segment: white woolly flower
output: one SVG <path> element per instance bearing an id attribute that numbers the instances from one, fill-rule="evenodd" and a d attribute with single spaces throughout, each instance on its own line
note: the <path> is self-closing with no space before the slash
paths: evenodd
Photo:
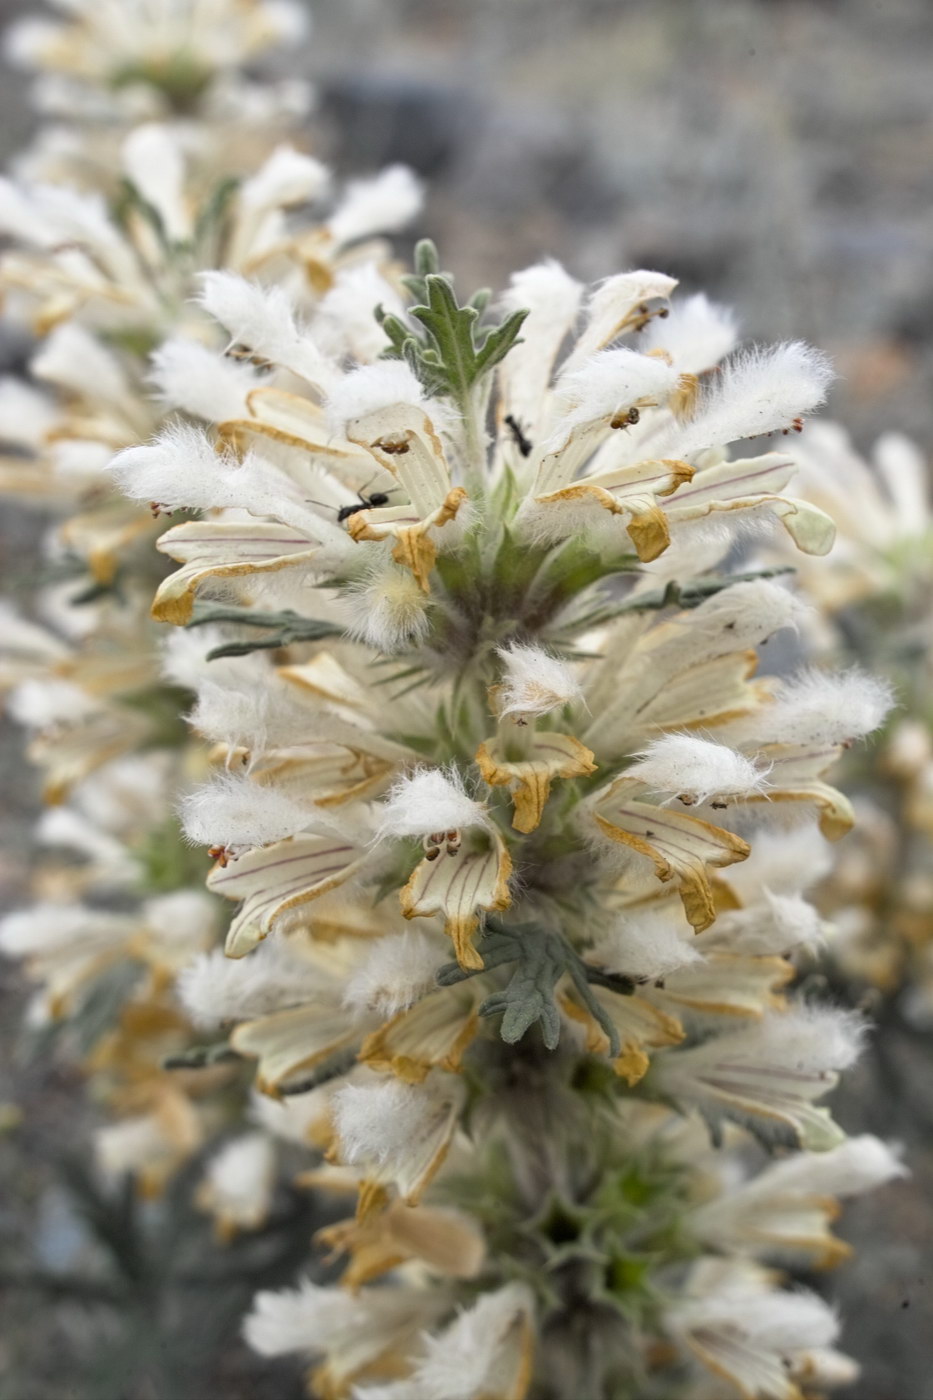
<path id="1" fill-rule="evenodd" d="M 515 1394 L 512 1384 L 530 1345 L 528 1333 L 533 1305 L 532 1293 L 525 1285 L 513 1283 L 483 1295 L 438 1335 L 425 1337 L 426 1359 L 418 1364 L 412 1377 L 414 1393 L 423 1393 L 427 1400 L 480 1400 L 486 1396 Z"/>
<path id="2" fill-rule="evenodd" d="M 388 1018 L 409 1007 L 435 987 L 435 971 L 441 960 L 437 947 L 431 939 L 419 931 L 407 930 L 401 934 L 385 936 L 375 942 L 366 958 L 350 976 L 343 995 L 343 1004 L 357 1012 L 374 1011 Z"/>
<path id="3" fill-rule="evenodd" d="M 352 636 L 387 655 L 415 646 L 427 636 L 431 625 L 429 609 L 425 595 L 411 571 L 394 565 L 389 565 L 375 572 L 360 586 L 349 591 L 346 597 L 349 620 L 347 631 Z"/>
<path id="4" fill-rule="evenodd" d="M 328 1345 L 337 1333 L 353 1328 L 366 1326 L 366 1304 L 345 1290 L 317 1286 L 308 1280 L 302 1280 L 295 1289 L 259 1292 L 254 1299 L 252 1311 L 244 1322 L 243 1334 L 251 1348 L 262 1355 L 273 1356 L 295 1351 L 311 1353 Z"/>
<path id="5" fill-rule="evenodd" d="M 79 945 L 87 948 L 102 947 L 122 939 L 132 930 L 133 924 L 127 916 L 107 913 L 80 905 L 63 905 L 44 900 L 28 908 L 10 913 L 0 920 L 0 951 L 12 957 L 33 957 L 73 949 Z"/>
<path id="6" fill-rule="evenodd" d="M 177 338 L 165 342 L 152 356 L 152 371 L 150 377 L 159 398 L 166 404 L 209 422 L 217 422 L 245 416 L 247 395 L 261 382 L 250 366 L 217 354 L 197 341 Z"/>
<path id="7" fill-rule="evenodd" d="M 433 1296 L 426 1290 L 397 1287 L 371 1289 L 355 1294 L 342 1287 L 321 1287 L 303 1279 L 295 1289 L 258 1292 L 243 1327 L 243 1335 L 252 1349 L 267 1357 L 290 1353 L 327 1353 L 328 1370 L 335 1367 L 342 1393 L 349 1394 L 345 1382 L 400 1343 L 411 1339 L 419 1326 L 430 1325 L 443 1301 L 443 1294 Z"/>
<path id="8" fill-rule="evenodd" d="M 226 328 L 233 344 L 247 346 L 255 355 L 291 370 L 325 393 L 336 380 L 336 371 L 313 342 L 309 334 L 298 325 L 290 295 L 280 286 L 263 287 L 230 272 L 211 271 L 201 274 L 201 289 L 198 300 L 203 308 Z"/>
<path id="9" fill-rule="evenodd" d="M 122 368 L 117 359 L 97 338 L 73 322 L 67 322 L 53 330 L 31 362 L 32 373 L 38 378 L 67 391 L 76 393 L 94 402 L 102 401 L 120 406 L 134 397 Z"/>
<path id="10" fill-rule="evenodd" d="M 849 1249 L 832 1235 L 830 1226 L 835 1214 L 835 1198 L 860 1194 L 906 1174 L 896 1155 L 881 1141 L 868 1135 L 844 1142 L 827 1152 L 795 1154 L 772 1164 L 745 1182 L 724 1181 L 720 1194 L 689 1210 L 688 1228 L 699 1239 L 723 1252 L 781 1259 L 801 1259 L 829 1268 L 847 1255 Z"/>
<path id="11" fill-rule="evenodd" d="M 143 906 L 143 913 L 146 923 L 157 935 L 160 941 L 170 942 L 194 953 L 212 939 L 217 925 L 217 912 L 215 900 L 203 889 L 181 889 L 147 900 Z"/>
<path id="12" fill-rule="evenodd" d="M 497 697 L 499 714 L 541 715 L 582 698 L 582 689 L 569 664 L 552 655 L 539 646 L 512 643 L 498 649 L 497 653 L 504 666 L 504 675 Z"/>
<path id="13" fill-rule="evenodd" d="M 670 355 L 676 369 L 682 373 L 699 374 L 716 366 L 735 346 L 737 335 L 736 318 L 731 309 L 710 302 L 705 294 L 699 293 L 680 301 L 674 301 L 666 318 L 654 318 L 642 333 L 641 345 L 647 350 L 661 349 Z"/>
<path id="14" fill-rule="evenodd" d="M 702 955 L 689 940 L 690 929 L 685 935 L 666 911 L 648 908 L 635 915 L 621 916 L 613 927 L 589 952 L 587 960 L 613 973 L 638 980 L 651 981 L 664 977 L 682 967 L 699 964 L 703 961 Z"/>
<path id="15" fill-rule="evenodd" d="M 692 1266 L 684 1294 L 664 1310 L 665 1329 L 688 1346 L 691 1353 L 714 1372 L 718 1383 L 726 1376 L 738 1393 L 776 1400 L 793 1400 L 800 1392 L 792 1376 L 798 1365 L 803 1371 L 811 1353 L 828 1348 L 838 1335 L 839 1323 L 832 1308 L 816 1295 L 804 1290 L 788 1291 L 774 1287 L 774 1275 L 748 1260 L 702 1258 Z"/>
<path id="16" fill-rule="evenodd" d="M 292 480 L 265 459 L 249 453 L 242 462 L 223 454 L 218 454 L 202 430 L 185 424 L 173 424 L 164 429 L 150 445 L 124 449 L 109 465 L 125 493 L 136 500 L 155 502 L 168 509 L 187 508 L 203 510 L 226 507 L 240 508 L 260 517 L 269 515 L 306 533 L 310 541 L 319 535 L 323 527 L 317 516 L 302 502 L 301 493 Z"/>
<path id="17" fill-rule="evenodd" d="M 828 873 L 832 865 L 832 847 L 813 822 L 782 831 L 762 831 L 757 833 L 751 853 L 747 860 L 729 869 L 728 880 L 744 906 L 760 901 L 765 890 L 780 895 L 797 895 L 814 885 Z"/>
<path id="18" fill-rule="evenodd" d="M 418 405 L 423 403 L 425 398 L 423 387 L 405 361 L 382 361 L 375 364 L 361 367 L 344 376 L 331 393 L 327 403 L 328 420 L 334 433 L 344 435 L 351 421 L 399 403 Z"/>
<path id="19" fill-rule="evenodd" d="M 896 1179 L 905 1177 L 910 1173 L 894 1150 L 874 1135 L 865 1134 L 847 1140 L 828 1152 L 795 1154 L 772 1164 L 749 1183 L 748 1189 L 758 1192 L 779 1194 L 790 1193 L 843 1198 L 864 1193 Z"/>
<path id="20" fill-rule="evenodd" d="M 232 503 L 229 492 L 225 490 L 226 474 L 237 469 L 232 460 L 223 457 L 203 430 L 185 423 L 175 423 L 164 428 L 149 445 L 126 448 L 113 458 L 109 468 L 124 494 L 140 502 L 156 502 L 169 509 L 187 508 L 208 509 Z"/>
<path id="21" fill-rule="evenodd" d="M 196 706 L 189 717 L 191 725 L 207 739 L 226 744 L 230 750 L 242 747 L 249 750 L 262 748 L 266 741 L 272 719 L 273 697 L 270 687 L 259 676 L 247 678 L 240 686 L 216 684 L 205 680 L 199 687 Z"/>
<path id="22" fill-rule="evenodd" d="M 680 455 L 689 456 L 704 449 L 792 427 L 796 420 L 811 412 L 823 402 L 834 375 L 831 365 L 823 354 L 801 342 L 790 342 L 767 349 L 754 349 L 744 352 L 726 364 L 701 398 L 695 418 L 675 440 Z"/>
<path id="23" fill-rule="evenodd" d="M 675 388 L 679 373 L 660 357 L 648 356 L 627 348 L 599 351 L 578 368 L 561 376 L 557 388 L 559 399 L 565 410 L 554 431 L 552 445 L 561 446 L 576 427 L 624 413 L 639 404 L 663 402 Z"/>
<path id="24" fill-rule="evenodd" d="M 238 1230 L 253 1230 L 259 1228 L 268 1216 L 275 1184 L 275 1152 L 272 1142 L 264 1133 L 254 1132 L 235 1137 L 210 1158 L 197 1194 L 197 1204 L 215 1216 L 221 1237 L 229 1240 Z"/>
<path id="25" fill-rule="evenodd" d="M 334 1124 L 342 1161 L 369 1169 L 381 1168 L 380 1179 L 397 1179 L 404 1195 L 411 1194 L 406 1188 L 429 1179 L 449 1140 L 462 1098 L 463 1087 L 459 1080 L 444 1075 L 445 1083 L 429 1080 L 422 1084 L 410 1085 L 393 1078 L 370 1084 L 345 1083 L 333 1097 Z"/>
<path id="26" fill-rule="evenodd" d="M 135 1171 L 142 1165 L 156 1158 L 164 1151 L 165 1143 L 163 1128 L 155 1115 L 137 1115 L 100 1128 L 95 1135 L 95 1152 L 99 1163 L 104 1172 L 114 1177 Z"/>
<path id="27" fill-rule="evenodd" d="M 194 1022 L 203 1028 L 214 1028 L 226 1022 L 258 1017 L 309 1000 L 321 980 L 321 974 L 309 963 L 292 955 L 282 940 L 264 941 L 246 960 L 229 959 L 219 950 L 200 955 L 181 971 L 177 985 L 180 1000 Z"/>
<path id="28" fill-rule="evenodd" d="M 55 424 L 57 415 L 54 405 L 47 395 L 22 381 L 11 377 L 5 377 L 0 380 L 0 441 L 35 450 L 41 446 L 47 433 Z"/>
<path id="29" fill-rule="evenodd" d="M 543 408 L 560 348 L 579 311 L 584 289 L 557 261 L 548 260 L 513 274 L 508 288 L 501 299 L 505 312 L 527 311 L 520 339 L 500 366 L 503 398 L 507 411 L 534 433 L 542 417 Z"/>
<path id="30" fill-rule="evenodd" d="M 386 346 L 386 336 L 374 313 L 377 306 L 381 306 L 388 312 L 402 318 L 406 311 L 397 291 L 385 278 L 374 261 L 340 270 L 334 285 L 318 305 L 315 320 L 315 336 L 322 350 L 337 360 L 348 358 L 363 363 L 377 360 Z"/>
<path id="31" fill-rule="evenodd" d="M 192 235 L 192 212 L 185 194 L 186 162 L 178 135 L 170 126 L 160 123 L 143 123 L 132 130 L 124 141 L 121 150 L 121 159 L 125 174 L 142 197 L 158 214 L 166 237 L 173 242 L 185 242 Z"/>
<path id="32" fill-rule="evenodd" d="M 264 210 L 301 204 L 321 197 L 327 190 L 330 180 L 330 172 L 320 161 L 299 151 L 287 144 L 277 147 L 257 172 L 242 184 L 239 197 L 243 205 L 254 210 Z"/>
<path id="33" fill-rule="evenodd" d="M 780 894 L 764 889 L 759 903 L 744 908 L 724 912 L 704 937 L 706 946 L 714 944 L 725 951 L 755 955 L 783 955 L 804 947 L 814 948 L 824 941 L 826 930 L 818 911 L 799 894 Z"/>
<path id="34" fill-rule="evenodd" d="M 392 165 L 373 177 L 350 182 L 342 199 L 329 220 L 329 228 L 337 244 L 344 245 L 379 232 L 392 232 L 402 228 L 420 211 L 423 201 L 422 185 L 412 170 L 405 165 Z"/>
<path id="35" fill-rule="evenodd" d="M 763 742 L 831 745 L 862 738 L 880 726 L 894 702 L 893 687 L 884 679 L 854 669 L 846 672 L 828 673 L 813 669 L 802 673 L 781 684 L 773 701 L 747 720 L 738 722 L 730 731 L 739 734 L 746 732 Z"/>
<path id="36" fill-rule="evenodd" d="M 293 1142 L 305 1147 L 330 1133 L 329 1102 L 334 1087 L 327 1083 L 304 1093 L 291 1093 L 281 1099 L 275 1099 L 266 1093 L 254 1091 L 251 1097 L 249 1116 L 263 1130 L 284 1141 Z"/>
<path id="37" fill-rule="evenodd" d="M 733 1117 L 767 1132 L 782 1124 L 792 1131 L 803 1146 L 819 1151 L 838 1145 L 843 1136 L 825 1110 L 814 1108 L 813 1102 L 835 1086 L 838 1072 L 853 1064 L 860 1052 L 866 1026 L 856 1014 L 836 1009 L 799 1005 L 785 1012 L 772 1014 L 746 1030 L 715 1037 L 695 1047 L 658 1057 L 653 1073 L 660 1088 L 688 1106 L 700 1106 L 710 1118 Z"/>
<path id="38" fill-rule="evenodd" d="M 308 810 L 274 787 L 252 782 L 247 775 L 226 772 L 192 792 L 183 799 L 180 810 L 186 835 L 192 844 L 233 848 L 249 848 L 273 843 L 304 830 L 313 819 Z"/>
<path id="39" fill-rule="evenodd" d="M 477 826 L 489 827 L 489 818 L 484 805 L 467 796 L 462 776 L 457 769 L 421 768 L 394 784 L 381 808 L 381 822 L 378 829 L 379 835 L 393 837 L 426 836 L 433 833 Z"/>
<path id="40" fill-rule="evenodd" d="M 767 786 L 767 774 L 760 771 L 750 759 L 726 746 L 687 734 L 667 734 L 652 742 L 642 751 L 635 755 L 636 761 L 626 770 L 629 777 L 636 778 L 653 791 L 677 794 L 690 803 L 704 803 L 714 796 L 737 797 L 762 792 Z"/>
<path id="41" fill-rule="evenodd" d="M 36 730 L 60 724 L 65 726 L 79 722 L 82 718 L 93 714 L 98 707 L 95 701 L 77 685 L 64 679 L 27 679 L 7 696 L 7 711 L 18 723 Z"/>
<path id="42" fill-rule="evenodd" d="M 272 463 L 252 452 L 239 462 L 234 456 L 218 451 L 204 429 L 183 423 L 168 424 L 150 444 L 124 449 L 108 465 L 126 495 L 141 502 L 153 502 L 169 510 L 184 508 L 203 510 L 228 507 L 242 509 L 258 517 L 270 516 L 306 534 L 309 544 L 329 528 L 305 502 L 300 486 Z"/>

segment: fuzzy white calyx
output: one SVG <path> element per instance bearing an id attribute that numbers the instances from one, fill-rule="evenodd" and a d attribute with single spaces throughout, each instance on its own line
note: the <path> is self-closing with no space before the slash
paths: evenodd
<path id="1" fill-rule="evenodd" d="M 257 356 L 292 371 L 325 394 L 337 380 L 336 371 L 298 322 L 292 299 L 284 288 L 278 286 L 264 287 L 229 272 L 213 271 L 201 274 L 201 289 L 198 300 L 203 308 L 226 328 L 231 338 L 231 344 L 245 346 Z"/>
<path id="2" fill-rule="evenodd" d="M 421 384 L 408 365 L 402 361 L 383 361 L 350 371 L 330 393 L 327 406 L 328 418 L 333 432 L 344 435 L 348 425 L 352 421 L 401 403 L 415 405 L 423 404 L 425 396 Z"/>
<path id="3" fill-rule="evenodd" d="M 310 999 L 321 979 L 313 965 L 294 956 L 282 940 L 264 941 L 246 960 L 229 959 L 219 950 L 201 954 L 182 971 L 177 986 L 180 999 L 189 1016 L 200 1027 L 213 1028 L 227 1022 L 262 1016 Z"/>
<path id="4" fill-rule="evenodd" d="M 390 655 L 416 645 L 426 637 L 431 627 L 428 600 L 411 571 L 394 565 L 388 565 L 383 569 L 372 574 L 363 585 L 348 592 L 346 600 L 350 615 L 349 634 L 386 655 Z"/>
<path id="5" fill-rule="evenodd" d="M 377 833 L 384 837 L 419 837 L 476 826 L 489 827 L 489 817 L 483 804 L 468 796 L 462 777 L 457 769 L 421 768 L 395 783 L 381 809 L 381 822 Z"/>
<path id="6" fill-rule="evenodd" d="M 582 696 L 581 686 L 569 665 L 538 646 L 513 643 L 497 649 L 497 653 L 504 666 L 503 681 L 497 693 L 497 707 L 500 715 L 542 715 L 562 706 L 580 700 Z"/>
<path id="7" fill-rule="evenodd" d="M 304 830 L 313 818 L 308 810 L 274 787 L 252 782 L 247 776 L 227 772 L 189 794 L 182 800 L 180 811 L 186 835 L 192 844 L 238 848 L 248 848 L 273 843 Z"/>
<path id="8" fill-rule="evenodd" d="M 523 1285 L 513 1283 L 489 1293 L 482 1294 L 472 1307 L 459 1313 L 455 1320 L 438 1335 L 425 1337 L 426 1359 L 417 1366 L 413 1378 L 417 1393 L 427 1400 L 478 1400 L 482 1397 L 508 1393 L 502 1386 L 517 1363 L 503 1354 L 517 1325 L 532 1314 L 533 1302 L 530 1290 Z"/>
<path id="9" fill-rule="evenodd" d="M 185 195 L 186 163 L 179 138 L 168 124 L 149 122 L 134 128 L 124 141 L 121 151 L 123 169 L 130 182 L 143 198 L 158 214 L 165 236 L 173 242 L 180 243 L 191 238 L 193 216 Z"/>
<path id="10" fill-rule="evenodd" d="M 377 360 L 385 347 L 386 336 L 374 313 L 376 307 L 381 305 L 387 312 L 403 318 L 405 312 L 404 305 L 394 286 L 388 282 L 376 262 L 368 262 L 341 270 L 334 284 L 317 307 L 315 322 L 316 338 L 323 351 L 337 360 L 347 358 L 364 363 Z"/>
<path id="11" fill-rule="evenodd" d="M 557 387 L 559 398 L 566 411 L 556 426 L 551 445 L 558 448 L 576 428 L 594 421 L 612 419 L 629 411 L 638 404 L 663 402 L 678 384 L 679 372 L 660 357 L 644 355 L 628 348 L 600 351 L 579 367 L 562 376 Z"/>
<path id="12" fill-rule="evenodd" d="M 401 164 L 388 167 L 372 178 L 350 182 L 342 200 L 329 220 L 329 228 L 337 244 L 345 245 L 379 232 L 391 232 L 404 227 L 420 210 L 424 199 L 421 182 L 410 168 Z"/>
<path id="13" fill-rule="evenodd" d="M 887 680 L 853 669 L 847 672 L 829 673 L 813 669 L 802 673 L 782 685 L 773 703 L 765 707 L 755 721 L 750 719 L 746 724 L 749 729 L 754 728 L 756 736 L 771 743 L 811 744 L 837 744 L 864 737 L 880 726 L 894 702 L 893 688 Z"/>
<path id="14" fill-rule="evenodd" d="M 712 797 L 742 797 L 763 792 L 767 786 L 767 774 L 759 770 L 749 758 L 723 745 L 687 734 L 667 734 L 649 744 L 645 749 L 635 756 L 636 760 L 627 771 L 628 776 L 640 780 L 652 791 L 676 794 L 687 805 L 706 802 Z"/>
<path id="15" fill-rule="evenodd" d="M 209 422 L 221 422 L 246 415 L 246 396 L 261 382 L 250 366 L 220 355 L 196 341 L 177 338 L 166 341 L 152 356 L 152 370 L 150 378 L 160 399 L 166 404 Z"/>
<path id="16" fill-rule="evenodd" d="M 330 179 L 330 172 L 319 160 L 300 152 L 290 145 L 281 145 L 275 149 L 256 174 L 243 183 L 240 194 L 243 205 L 254 210 L 282 208 L 307 202 L 320 197 L 326 192 Z"/>
<path id="17" fill-rule="evenodd" d="M 676 440 L 676 450 L 680 455 L 689 456 L 701 450 L 768 433 L 789 429 L 823 402 L 834 374 L 828 359 L 820 352 L 801 342 L 789 342 L 766 349 L 753 349 L 742 353 L 726 364 L 704 395 L 693 420 Z"/>
<path id="18" fill-rule="evenodd" d="M 120 363 L 103 345 L 100 340 L 72 321 L 55 328 L 31 362 L 31 370 L 37 378 L 96 402 L 101 400 L 119 405 L 134 397 Z"/>
<path id="19" fill-rule="evenodd" d="M 442 957 L 433 941 L 420 931 L 407 930 L 401 934 L 386 936 L 375 942 L 366 959 L 349 978 L 343 996 L 344 1005 L 358 1012 L 374 1010 L 387 1018 L 412 1005 L 435 986 L 435 973 Z"/>
<path id="20" fill-rule="evenodd" d="M 712 303 L 702 292 L 680 301 L 674 301 L 666 318 L 654 318 L 643 332 L 642 345 L 647 349 L 662 349 L 670 356 L 676 369 L 682 373 L 699 374 L 716 366 L 736 346 L 737 328 L 734 313 L 728 308 Z"/>
<path id="21" fill-rule="evenodd" d="M 586 960 L 613 973 L 640 981 L 652 981 L 664 977 L 682 967 L 702 963 L 702 955 L 688 940 L 692 934 L 682 919 L 677 920 L 667 911 L 647 908 L 636 915 L 621 916 L 615 925 L 588 953 Z"/>

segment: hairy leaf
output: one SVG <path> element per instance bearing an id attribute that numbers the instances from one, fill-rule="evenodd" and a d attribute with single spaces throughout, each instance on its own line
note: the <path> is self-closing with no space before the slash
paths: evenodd
<path id="1" fill-rule="evenodd" d="M 540 1023 L 545 1045 L 552 1050 L 558 1045 L 560 1032 L 560 1017 L 553 991 L 564 972 L 570 976 L 580 999 L 608 1037 L 611 1057 L 619 1054 L 618 1034 L 590 990 L 589 981 L 596 980 L 622 994 L 630 994 L 634 988 L 628 979 L 612 979 L 587 965 L 559 932 L 535 923 L 507 925 L 492 917 L 487 920 L 483 938 L 478 947 L 485 968 L 476 970 L 465 969 L 455 962 L 446 964 L 437 971 L 436 979 L 440 986 L 449 986 L 470 977 L 508 963 L 515 963 L 516 967 L 507 986 L 486 999 L 478 1009 L 483 1016 L 502 1014 L 500 1035 L 509 1044 L 518 1042 L 534 1024 Z"/>

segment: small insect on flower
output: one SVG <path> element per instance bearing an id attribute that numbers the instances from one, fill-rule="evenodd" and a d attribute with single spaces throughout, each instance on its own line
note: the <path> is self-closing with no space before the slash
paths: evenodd
<path id="1" fill-rule="evenodd" d="M 324 502 L 311 501 L 323 509 L 337 509 L 337 523 L 343 523 L 349 518 L 362 511 L 388 505 L 390 492 L 375 492 L 367 494 L 371 480 L 366 486 L 357 492 L 359 502 L 337 508 Z"/>
<path id="2" fill-rule="evenodd" d="M 610 424 L 611 428 L 617 430 L 636 425 L 640 420 L 640 412 L 638 408 L 632 407 L 626 411 L 618 413 L 611 419 Z"/>
<path id="3" fill-rule="evenodd" d="M 527 437 L 516 417 L 512 414 L 507 414 L 503 420 L 510 431 L 522 457 L 527 458 L 533 450 L 533 444 Z"/>
<path id="4" fill-rule="evenodd" d="M 273 362 L 252 350 L 249 346 L 237 343 L 229 347 L 224 353 L 224 357 L 237 363 L 249 365 L 261 374 L 269 374 L 274 367 Z"/>

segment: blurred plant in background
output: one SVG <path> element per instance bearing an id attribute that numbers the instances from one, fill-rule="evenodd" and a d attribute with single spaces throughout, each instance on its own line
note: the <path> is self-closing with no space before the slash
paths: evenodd
<path id="1" fill-rule="evenodd" d="M 56 118 L 0 188 L 0 226 L 14 244 L 0 267 L 7 309 L 39 337 L 28 379 L 0 386 L 0 488 L 52 511 L 47 580 L 24 611 L 5 606 L 0 676 L 46 782 L 35 903 L 0 924 L 0 941 L 38 984 L 26 1021 L 40 1051 L 78 1060 L 108 1121 L 96 1134 L 97 1168 L 67 1171 L 98 1251 L 87 1274 L 13 1273 L 12 1280 L 93 1310 L 86 1394 L 182 1396 L 224 1383 L 223 1354 L 240 1316 L 256 1352 L 315 1357 L 311 1394 L 367 1400 L 748 1395 L 791 1400 L 852 1379 L 831 1308 L 792 1279 L 838 1262 L 847 1250 L 829 1231 L 836 1201 L 901 1174 L 897 1156 L 871 1136 L 847 1139 L 818 1101 L 857 1056 L 863 1028 L 854 1014 L 787 990 L 827 931 L 806 893 L 821 879 L 834 905 L 851 901 L 846 859 L 830 869 L 822 839 L 845 835 L 852 811 L 824 771 L 885 718 L 889 689 L 860 670 L 753 679 L 758 650 L 785 628 L 812 629 L 782 562 L 749 566 L 745 540 L 780 523 L 807 594 L 843 629 L 854 601 L 877 606 L 874 583 L 849 595 L 838 580 L 895 564 L 891 536 L 831 564 L 835 436 L 802 422 L 822 401 L 830 372 L 820 354 L 798 343 L 741 352 L 731 315 L 657 272 L 620 273 L 588 292 L 554 262 L 520 271 L 495 306 L 483 290 L 462 301 L 428 242 L 405 277 L 380 235 L 404 228 L 419 210 L 419 183 L 401 166 L 338 189 L 321 162 L 283 142 L 307 104 L 295 85 L 245 79 L 243 66 L 266 44 L 298 38 L 303 12 L 293 4 L 164 0 L 137 6 L 67 5 L 63 22 L 28 21 L 12 33 L 12 57 L 42 70 L 36 100 Z M 892 521 L 916 470 L 889 445 Z M 729 445 L 778 432 L 780 450 L 732 458 Z M 889 761 L 905 772 L 920 739 L 902 726 Z M 221 948 L 223 896 L 240 903 Z M 198 844 L 217 858 L 206 893 Z M 801 460 L 808 490 L 786 494 Z"/>
<path id="2" fill-rule="evenodd" d="M 878 440 L 870 461 L 862 460 L 838 425 L 819 423 L 802 446 L 799 478 L 803 495 L 831 513 L 837 525 L 837 541 L 824 569 L 802 569 L 805 586 L 820 606 L 808 629 L 814 648 L 834 664 L 860 664 L 892 678 L 898 703 L 879 742 L 869 751 L 855 751 L 848 759 L 849 786 L 857 792 L 858 827 L 819 892 L 819 904 L 832 918 L 837 931 L 827 948 L 830 974 L 853 1004 L 870 988 L 878 995 L 870 1004 L 881 1023 L 923 1036 L 933 1028 L 933 615 L 933 512 L 929 468 L 914 443 L 892 431 Z M 877 1052 L 884 1056 L 887 1037 L 877 1037 Z"/>

